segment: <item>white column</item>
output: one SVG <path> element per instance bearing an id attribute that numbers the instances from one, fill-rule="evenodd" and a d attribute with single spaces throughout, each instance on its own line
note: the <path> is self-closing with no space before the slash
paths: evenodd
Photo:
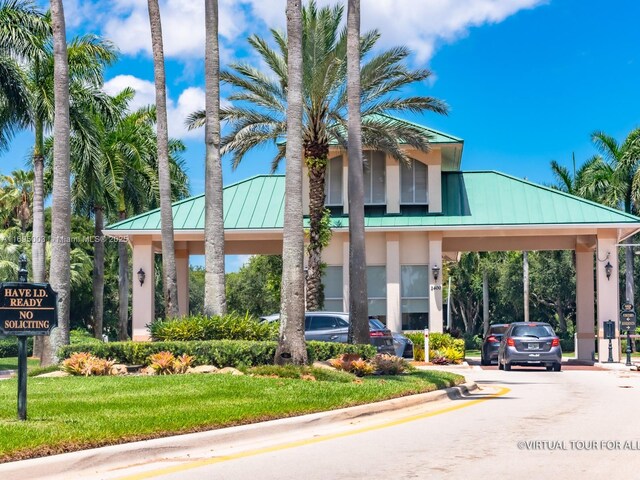
<path id="1" fill-rule="evenodd" d="M 189 314 L 189 252 L 185 242 L 184 246 L 180 245 L 181 249 L 176 245 L 175 253 L 177 276 L 178 304 L 180 316 L 185 316 Z"/>
<path id="2" fill-rule="evenodd" d="M 443 333 L 443 313 L 442 290 L 442 233 L 438 232 L 429 232 L 429 263 L 428 267 L 429 287 L 429 331 Z M 438 279 L 434 280 L 433 267 L 436 266 L 440 268 Z"/>
<path id="3" fill-rule="evenodd" d="M 396 214 L 400 213 L 400 191 L 401 187 L 400 182 L 400 167 L 398 161 L 387 154 L 386 161 L 386 214 Z"/>
<path id="4" fill-rule="evenodd" d="M 598 339 L 599 362 L 607 361 L 608 355 L 608 341 L 604 339 L 603 325 L 604 321 L 611 320 L 615 322 L 616 340 L 613 341 L 613 359 L 616 363 L 620 360 L 619 317 L 619 289 L 618 283 L 619 274 L 616 235 L 615 230 L 602 230 L 597 233 L 596 267 L 597 297 Z M 609 262 L 612 267 L 611 277 L 607 279 L 605 267 Z"/>
<path id="5" fill-rule="evenodd" d="M 149 331 L 146 326 L 152 323 L 154 319 L 155 305 L 154 289 L 155 283 L 154 260 L 154 252 L 151 237 L 136 237 L 133 247 L 132 264 L 133 273 L 132 277 L 132 339 L 135 341 L 145 341 L 150 339 Z M 145 280 L 141 286 L 138 277 L 138 273 L 141 268 L 145 275 Z"/>
<path id="6" fill-rule="evenodd" d="M 400 275 L 400 262 L 399 233 L 386 233 L 386 264 L 387 286 L 387 327 L 392 331 L 402 331 L 401 304 Z"/>
<path id="7" fill-rule="evenodd" d="M 343 312 L 349 312 L 349 247 L 348 234 L 345 234 L 342 245 L 343 251 L 342 250 L 343 264 L 342 270 L 343 274 Z"/>
<path id="8" fill-rule="evenodd" d="M 594 337 L 595 315 L 594 309 L 595 291 L 593 271 L 594 261 L 593 251 L 586 249 L 580 249 L 579 246 L 576 250 L 576 334 L 577 338 L 576 351 L 576 356 L 577 360 L 592 361 L 595 351 L 595 341 Z"/>
<path id="9" fill-rule="evenodd" d="M 441 175 L 441 165 L 439 164 L 430 164 L 427 166 L 428 172 L 428 191 L 429 213 L 441 213 L 442 211 Z"/>
<path id="10" fill-rule="evenodd" d="M 343 214 L 349 214 L 348 188 L 348 162 L 345 160 L 347 156 L 342 156 L 343 162 L 342 181 L 343 203 Z"/>

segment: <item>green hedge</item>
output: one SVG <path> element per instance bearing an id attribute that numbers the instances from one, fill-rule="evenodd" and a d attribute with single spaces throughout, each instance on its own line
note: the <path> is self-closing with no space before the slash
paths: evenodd
<path id="1" fill-rule="evenodd" d="M 279 324 L 275 322 L 261 322 L 248 314 L 242 315 L 232 313 L 221 316 L 210 316 L 196 315 L 170 319 L 154 321 L 149 327 L 152 339 L 156 341 L 182 341 L 205 340 L 241 340 L 260 341 L 277 340 Z"/>
<path id="2" fill-rule="evenodd" d="M 461 354 L 464 359 L 465 353 L 465 340 L 452 337 L 450 334 L 447 334 L 431 332 L 429 335 L 429 347 L 431 354 L 435 351 L 444 351 L 449 348 L 452 348 Z M 415 359 L 420 361 L 424 360 L 424 335 L 422 331 L 418 332 L 404 332 L 404 334 L 414 342 L 414 355 Z"/>
<path id="3" fill-rule="evenodd" d="M 90 353 L 99 357 L 112 359 L 119 363 L 147 365 L 149 355 L 163 351 L 169 351 L 175 355 L 187 354 L 195 357 L 194 365 L 210 364 L 220 367 L 230 366 L 235 367 L 244 367 L 273 364 L 277 343 L 272 341 L 212 340 L 210 341 L 139 342 L 112 342 L 99 344 L 91 343 L 68 345 L 62 347 L 59 351 L 60 359 L 68 358 L 72 353 L 81 351 Z M 310 341 L 306 343 L 309 361 L 320 361 L 335 357 L 343 353 L 358 353 L 365 358 L 372 358 L 376 352 L 375 347 L 368 345 L 354 345 L 335 343 Z"/>
<path id="4" fill-rule="evenodd" d="M 10 336 L 8 337 L 0 338 L 0 358 L 11 357 L 18 357 L 18 342 L 17 337 Z M 33 337 L 28 337 L 27 342 L 27 353 L 29 357 L 33 354 Z"/>

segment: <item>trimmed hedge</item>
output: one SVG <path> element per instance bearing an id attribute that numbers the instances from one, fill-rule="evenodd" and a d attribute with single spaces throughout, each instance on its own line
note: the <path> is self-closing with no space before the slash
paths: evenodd
<path id="1" fill-rule="evenodd" d="M 63 359 L 67 358 L 75 352 L 86 352 L 102 358 L 112 359 L 119 363 L 135 365 L 148 365 L 148 356 L 163 351 L 168 351 L 177 356 L 185 354 L 194 356 L 194 365 L 210 364 L 219 367 L 246 367 L 273 364 L 277 343 L 272 341 L 210 340 L 212 341 L 138 342 L 113 342 L 97 344 L 91 343 L 68 345 L 62 347 L 59 351 L 59 357 Z M 355 345 L 336 343 L 311 341 L 306 343 L 309 362 L 327 360 L 343 353 L 358 353 L 364 358 L 372 358 L 376 353 L 376 348 L 370 345 Z"/>
<path id="2" fill-rule="evenodd" d="M 221 316 L 210 316 L 197 315 L 154 321 L 149 327 L 153 341 L 179 341 L 232 340 L 265 341 L 277 339 L 279 326 L 277 322 L 261 322 L 256 318 L 249 315 L 240 315 L 235 312 Z"/>
<path id="3" fill-rule="evenodd" d="M 6 337 L 0 338 L 0 358 L 11 357 L 18 357 L 18 342 L 17 337 L 13 336 Z M 27 342 L 27 355 L 32 357 L 33 351 L 33 337 L 28 337 Z"/>

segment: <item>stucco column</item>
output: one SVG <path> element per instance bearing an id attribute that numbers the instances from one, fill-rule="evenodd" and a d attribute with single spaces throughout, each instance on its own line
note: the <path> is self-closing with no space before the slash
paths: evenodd
<path id="1" fill-rule="evenodd" d="M 343 283 L 342 287 L 343 293 L 343 312 L 349 312 L 349 247 L 348 234 L 345 234 L 343 238 L 342 248 L 343 264 Z"/>
<path id="2" fill-rule="evenodd" d="M 179 312 L 179 316 L 185 316 L 189 314 L 189 252 L 186 243 L 183 245 L 176 246 L 175 253 L 177 277 L 178 302 Z"/>
<path id="3" fill-rule="evenodd" d="M 595 291 L 593 271 L 594 261 L 593 251 L 584 248 L 576 247 L 576 334 L 577 338 L 576 349 L 576 358 L 579 360 L 590 361 L 594 358 L 595 348 L 594 328 L 595 326 L 595 313 L 594 309 Z"/>
<path id="4" fill-rule="evenodd" d="M 387 154 L 386 159 L 386 214 L 396 214 L 400 213 L 400 166 L 397 160 Z"/>
<path id="5" fill-rule="evenodd" d="M 443 313 L 442 290 L 442 233 L 438 232 L 429 232 L 429 263 L 428 267 L 429 287 L 429 330 L 433 332 L 443 333 Z M 438 280 L 434 279 L 434 276 L 432 268 L 437 265 L 440 269 Z"/>
<path id="6" fill-rule="evenodd" d="M 615 231 L 605 230 L 597 233 L 596 269 L 597 295 L 598 341 L 598 360 L 602 362 L 608 359 L 608 341 L 604 340 L 603 323 L 608 320 L 613 320 L 615 324 L 616 340 L 613 341 L 613 360 L 617 363 L 620 359 L 619 350 L 619 287 L 618 283 L 619 273 Z M 605 265 L 609 262 L 612 267 L 611 277 L 607 279 Z"/>
<path id="7" fill-rule="evenodd" d="M 386 233 L 386 263 L 387 285 L 387 327 L 392 331 L 402 332 L 401 303 L 400 278 L 400 239 L 398 233 Z"/>
<path id="8" fill-rule="evenodd" d="M 150 236 L 143 236 L 141 237 L 136 237 L 133 247 L 132 264 L 133 273 L 132 278 L 132 339 L 135 341 L 144 341 L 150 339 L 149 331 L 146 326 L 152 323 L 154 319 L 155 305 L 154 289 L 155 283 L 154 258 L 154 253 L 152 241 Z M 138 277 L 138 273 L 141 268 L 145 275 L 145 280 L 141 286 Z"/>

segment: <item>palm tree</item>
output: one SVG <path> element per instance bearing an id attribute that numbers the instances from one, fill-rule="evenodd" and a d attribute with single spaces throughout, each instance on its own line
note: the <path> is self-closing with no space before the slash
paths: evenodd
<path id="1" fill-rule="evenodd" d="M 349 228 L 349 313 L 350 317 L 349 342 L 367 344 L 370 336 L 368 315 L 364 215 L 364 187 L 362 153 L 362 146 L 360 86 L 360 0 L 349 0 L 347 18 L 347 86 L 348 108 L 348 159 L 349 163 L 348 174 Z"/>
<path id="2" fill-rule="evenodd" d="M 586 196 L 588 193 L 585 189 L 585 174 L 593 167 L 591 166 L 600 161 L 600 158 L 597 154 L 589 159 L 576 170 L 575 165 L 575 155 L 573 155 L 573 173 L 567 168 L 554 160 L 551 161 L 550 166 L 554 177 L 557 181 L 551 187 L 564 192 L 592 200 L 595 200 Z"/>
<path id="3" fill-rule="evenodd" d="M 51 0 L 51 14 L 53 33 L 54 78 L 54 96 L 55 112 L 53 129 L 54 143 L 54 164 L 52 212 L 52 242 L 57 243 L 52 250 L 50 274 L 50 282 L 53 289 L 58 295 L 58 328 L 54 329 L 49 337 L 45 337 L 44 347 L 41 360 L 43 367 L 57 362 L 57 352 L 60 346 L 69 343 L 70 295 L 70 237 L 71 233 L 70 222 L 71 215 L 69 146 L 70 140 L 69 97 L 69 75 L 64 13 L 62 0 Z"/>
<path id="4" fill-rule="evenodd" d="M 26 59 L 31 58 L 41 45 L 41 40 L 50 30 L 50 26 L 34 2 L 25 0 L 0 0 L 0 150 L 6 148 L 15 131 L 28 125 L 29 119 L 29 104 L 26 86 L 20 65 Z"/>
<path id="5" fill-rule="evenodd" d="M 0 176 L 0 204 L 3 208 L 0 212 L 0 224 L 4 228 L 8 228 L 13 225 L 18 221 L 23 235 L 26 233 L 27 227 L 31 219 L 31 212 L 30 201 L 33 185 L 33 171 L 15 170 L 9 175 L 4 175 Z"/>
<path id="6" fill-rule="evenodd" d="M 157 120 L 157 141 L 158 171 L 161 217 L 162 257 L 163 287 L 165 306 L 165 314 L 170 318 L 178 315 L 177 275 L 176 270 L 173 222 L 171 199 L 170 173 L 166 97 L 166 87 L 163 46 L 161 20 L 158 0 L 148 0 L 148 6 L 151 34 L 153 55 Z"/>
<path id="7" fill-rule="evenodd" d="M 289 42 L 287 73 L 288 85 L 286 96 L 286 130 L 287 134 L 285 192 L 285 206 L 283 232 L 283 266 L 281 290 L 281 312 L 278 345 L 274 359 L 276 364 L 292 363 L 301 365 L 306 363 L 307 355 L 304 337 L 304 234 L 302 226 L 302 174 L 303 84 L 303 39 L 301 5 L 300 0 L 287 0 L 287 31 Z"/>
<path id="8" fill-rule="evenodd" d="M 584 177 L 584 184 L 581 191 L 586 198 L 593 198 L 606 205 L 635 215 L 639 214 L 640 198 L 640 128 L 632 131 L 621 145 L 614 138 L 602 132 L 593 132 L 592 141 L 602 156 L 595 158 L 585 171 Z M 633 247 L 628 245 L 625 249 L 625 293 L 627 302 L 634 302 L 634 282 Z M 625 243 L 634 243 L 630 237 Z"/>
<path id="9" fill-rule="evenodd" d="M 206 108 L 205 136 L 206 152 L 205 193 L 205 272 L 204 314 L 209 315 L 220 315 L 226 313 L 224 237 L 223 191 L 222 171 L 220 153 L 220 132 L 219 111 L 220 107 L 219 92 L 219 82 L 220 78 L 218 36 L 218 0 L 206 0 L 205 7 L 206 41 L 205 46 Z"/>
<path id="10" fill-rule="evenodd" d="M 324 179 L 330 143 L 334 141 L 346 149 L 347 121 L 346 62 L 347 38 L 346 31 L 340 28 L 343 12 L 343 6 L 317 8 L 314 0 L 303 9 L 303 96 L 304 100 L 303 153 L 309 174 L 309 213 L 310 221 L 308 254 L 307 309 L 321 308 L 321 251 L 329 239 L 324 202 Z M 232 153 L 232 164 L 235 168 L 249 150 L 270 143 L 275 144 L 279 149 L 271 164 L 274 171 L 285 154 L 284 140 L 287 131 L 288 41 L 284 33 L 273 30 L 272 35 L 278 49 L 271 48 L 266 39 L 256 36 L 249 37 L 249 43 L 271 71 L 267 75 L 249 63 L 236 63 L 221 73 L 221 79 L 237 89 L 229 98 L 234 104 L 221 110 L 221 120 L 229 122 L 230 130 L 221 140 L 221 154 Z M 404 88 L 428 78 L 432 73 L 425 69 L 410 70 L 403 62 L 411 53 L 406 47 L 396 47 L 373 56 L 361 67 L 362 113 L 362 143 L 368 147 L 386 152 L 400 161 L 409 161 L 406 151 L 401 148 L 400 141 L 425 152 L 429 147 L 428 138 L 416 126 L 385 115 L 390 112 L 422 113 L 428 111 L 446 114 L 447 108 L 444 103 L 431 97 L 402 95 Z M 370 53 L 380 36 L 376 30 L 364 34 L 360 42 L 360 54 L 363 58 Z M 204 125 L 205 111 L 198 111 L 189 116 L 188 124 L 191 129 Z"/>

